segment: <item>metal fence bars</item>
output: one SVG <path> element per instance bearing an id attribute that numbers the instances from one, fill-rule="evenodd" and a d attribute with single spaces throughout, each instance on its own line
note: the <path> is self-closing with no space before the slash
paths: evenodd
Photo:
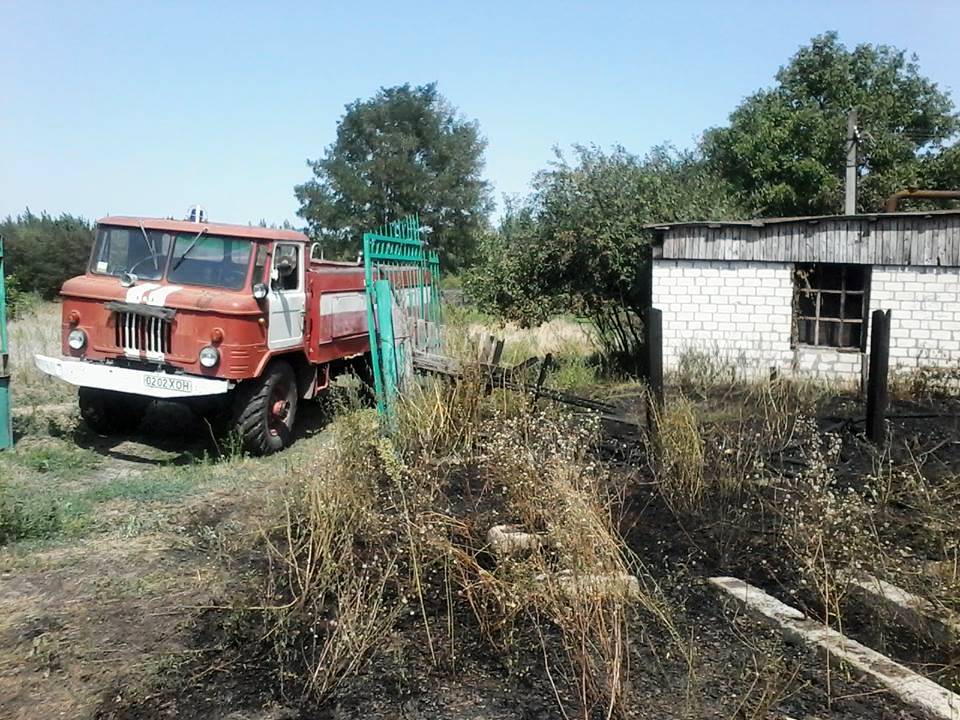
<path id="1" fill-rule="evenodd" d="M 417 216 L 410 216 L 363 235 L 363 253 L 367 302 L 367 316 L 371 342 L 371 357 L 378 411 L 389 418 L 393 415 L 397 394 L 413 372 L 412 355 L 414 351 L 437 351 L 442 343 L 441 295 L 439 281 L 439 259 L 437 253 L 428 249 L 420 237 L 421 229 Z"/>

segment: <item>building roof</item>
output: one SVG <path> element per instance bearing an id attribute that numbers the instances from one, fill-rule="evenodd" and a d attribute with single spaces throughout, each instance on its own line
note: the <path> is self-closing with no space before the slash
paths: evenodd
<path id="1" fill-rule="evenodd" d="M 281 240 L 307 243 L 309 239 L 301 232 L 290 230 L 258 227 L 234 224 L 182 221 L 158 218 L 144 218 L 124 216 L 108 216 L 98 220 L 98 224 L 138 228 L 142 226 L 147 229 L 165 231 L 177 233 L 197 233 L 204 228 L 208 234 L 235 237 L 265 240 Z"/>
<path id="2" fill-rule="evenodd" d="M 654 223 L 643 225 L 644 229 L 653 230 L 664 230 L 681 227 L 762 227 L 770 225 L 805 222 L 814 224 L 823 221 L 874 221 L 884 218 L 922 218 L 930 216 L 951 215 L 960 215 L 960 208 L 950 209 L 919 211 L 909 211 L 890 213 L 881 212 L 850 215 L 827 215 L 784 217 L 760 218 L 745 220 L 710 220 L 688 221 L 669 223 Z"/>
<path id="3" fill-rule="evenodd" d="M 737 221 L 705 221 L 651 224 L 644 227 L 654 232 L 654 258 L 738 261 L 804 262 L 829 262 L 880 265 L 901 265 L 960 266 L 960 209 L 930 211 L 772 218 Z"/>

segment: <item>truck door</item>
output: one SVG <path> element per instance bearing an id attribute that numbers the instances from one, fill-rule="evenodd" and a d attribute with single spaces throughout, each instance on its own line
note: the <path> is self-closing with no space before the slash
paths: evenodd
<path id="1" fill-rule="evenodd" d="M 269 318 L 268 339 L 268 349 L 280 349 L 302 345 L 303 339 L 306 295 L 305 289 L 303 245 L 299 243 L 275 243 L 270 276 L 270 291 L 268 295 Z"/>

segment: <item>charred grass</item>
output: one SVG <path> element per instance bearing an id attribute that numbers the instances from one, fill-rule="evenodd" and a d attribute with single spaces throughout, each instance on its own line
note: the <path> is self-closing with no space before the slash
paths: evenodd
<path id="1" fill-rule="evenodd" d="M 638 528 L 656 517 L 659 537 L 673 536 L 666 553 L 673 558 L 695 556 L 710 572 L 745 578 L 824 622 L 894 656 L 950 688 L 957 689 L 956 646 L 935 645 L 926 632 L 905 628 L 883 604 L 854 592 L 853 578 L 868 573 L 915 593 L 944 611 L 956 611 L 957 544 L 960 539 L 957 400 L 923 393 L 913 396 L 900 385 L 890 412 L 887 442 L 878 448 L 863 437 L 863 401 L 852 388 L 823 386 L 810 381 L 771 380 L 748 383 L 717 382 L 713 375 L 710 382 L 678 382 L 659 417 L 658 430 L 650 439 L 649 471 L 655 482 L 648 494 L 648 510 L 635 521 Z M 830 701 L 844 694 L 836 685 L 844 671 L 826 664 L 823 668 Z M 630 541 L 644 536 L 639 530 Z"/>
<path id="2" fill-rule="evenodd" d="M 862 442 L 850 410 L 856 400 L 788 381 L 702 386 L 698 394 L 674 389 L 648 437 L 609 437 L 595 417 L 529 407 L 526 397 L 483 390 L 483 382 L 468 378 L 458 384 L 426 383 L 407 395 L 388 434 L 375 414 L 348 401 L 330 429 L 330 444 L 288 468 L 255 539 L 242 551 L 248 574 L 218 604 L 199 610 L 193 619 L 196 651 L 120 702 L 104 701 L 101 717 L 207 716 L 216 708 L 282 708 L 293 717 L 395 717 L 398 711 L 434 717 L 490 716 L 519 717 L 765 717 L 829 712 L 838 717 L 868 717 L 900 711 L 840 669 L 826 666 L 747 617 L 725 614 L 703 580 L 719 572 L 739 574 L 844 630 L 849 622 L 847 575 L 851 567 L 894 576 L 904 567 L 895 531 L 883 526 L 893 505 L 878 473 L 886 461 Z M 509 553 L 491 543 L 489 530 L 506 525 L 532 538 Z M 615 393 L 627 405 L 643 403 L 621 386 Z"/>

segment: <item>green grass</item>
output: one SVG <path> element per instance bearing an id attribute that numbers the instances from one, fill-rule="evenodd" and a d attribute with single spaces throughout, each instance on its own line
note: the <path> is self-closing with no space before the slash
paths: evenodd
<path id="1" fill-rule="evenodd" d="M 12 462 L 24 468 L 40 473 L 51 473 L 57 475 L 68 475 L 74 473 L 83 473 L 95 469 L 101 462 L 100 456 L 90 450 L 69 445 L 64 442 L 51 441 L 40 444 L 21 445 L 10 454 Z"/>
<path id="2" fill-rule="evenodd" d="M 105 468 L 103 458 L 89 450 L 68 446 L 67 441 L 51 441 L 17 449 L 0 459 L 0 545 L 27 540 L 44 540 L 74 538 L 109 529 L 118 522 L 128 526 L 137 526 L 136 516 L 141 513 L 152 513 L 155 505 L 180 500 L 220 482 L 232 481 L 236 476 L 236 460 L 217 463 L 203 461 L 183 466 L 158 466 L 137 474 L 123 474 L 112 468 Z M 102 512 L 105 505 L 119 501 L 129 503 L 133 506 L 119 518 Z"/>
<path id="3" fill-rule="evenodd" d="M 187 466 L 171 472 L 153 472 L 142 475 L 118 478 L 88 489 L 77 494 L 76 499 L 84 505 L 94 505 L 119 500 L 128 500 L 138 503 L 163 502 L 180 499 L 202 489 L 211 480 L 209 473 L 191 472 L 186 468 L 193 468 L 197 466 Z"/>
<path id="4" fill-rule="evenodd" d="M 45 541 L 56 542 L 106 532 L 117 532 L 128 535 L 178 521 L 177 506 L 186 498 L 224 487 L 237 487 L 288 474 L 304 465 L 326 441 L 323 436 L 302 440 L 281 455 L 268 458 L 251 458 L 235 455 L 217 461 L 205 456 L 184 465 L 158 464 L 140 470 L 127 464 L 119 465 L 93 451 L 76 447 L 70 439 L 29 437 L 10 452 L 0 454 L 0 546 L 21 542 Z"/>

